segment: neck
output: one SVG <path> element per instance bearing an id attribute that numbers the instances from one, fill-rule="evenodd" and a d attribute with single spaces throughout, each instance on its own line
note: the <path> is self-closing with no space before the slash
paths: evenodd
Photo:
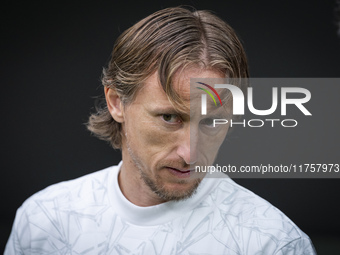
<path id="1" fill-rule="evenodd" d="M 132 160 L 126 150 L 121 150 L 123 151 L 122 156 L 123 164 L 120 171 L 118 178 L 118 182 L 122 193 L 125 197 L 128 200 L 135 205 L 143 207 L 152 206 L 166 202 L 161 199 L 146 185 L 141 177 L 140 172 L 138 168 Z"/>

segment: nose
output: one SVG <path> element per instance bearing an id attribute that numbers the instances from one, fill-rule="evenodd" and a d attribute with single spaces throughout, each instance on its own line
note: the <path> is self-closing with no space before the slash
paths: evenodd
<path id="1" fill-rule="evenodd" d="M 188 125 L 185 129 L 181 130 L 183 131 L 179 138 L 177 150 L 177 154 L 184 160 L 186 164 L 191 165 L 195 164 L 197 162 L 198 158 L 198 129 L 190 125 Z"/>

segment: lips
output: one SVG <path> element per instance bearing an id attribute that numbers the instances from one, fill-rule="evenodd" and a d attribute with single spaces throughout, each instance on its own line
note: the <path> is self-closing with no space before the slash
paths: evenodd
<path id="1" fill-rule="evenodd" d="M 193 169 L 179 169 L 170 167 L 166 167 L 167 169 L 171 174 L 176 176 L 177 177 L 181 178 L 185 178 L 190 176 L 190 173 L 194 171 Z"/>
<path id="2" fill-rule="evenodd" d="M 180 169 L 173 168 L 174 170 L 179 171 L 185 173 L 185 172 L 189 172 L 192 170 L 188 169 L 190 170 Z"/>

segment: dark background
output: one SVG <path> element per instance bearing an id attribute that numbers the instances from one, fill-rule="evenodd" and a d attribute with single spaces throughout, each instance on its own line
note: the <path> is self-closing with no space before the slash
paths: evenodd
<path id="1" fill-rule="evenodd" d="M 27 197 L 51 184 L 81 176 L 119 162 L 121 152 L 112 150 L 109 145 L 91 136 L 84 124 L 94 108 L 95 97 L 102 94 L 100 79 L 102 67 L 107 64 L 113 44 L 118 35 L 137 21 L 159 9 L 182 4 L 191 5 L 198 9 L 210 9 L 229 23 L 236 31 L 244 43 L 249 60 L 251 76 L 256 77 L 340 77 L 340 38 L 337 34 L 334 15 L 335 1 L 328 0 L 300 1 L 256 1 L 250 0 L 194 1 L 71 1 L 64 3 L 53 1 L 3 1 L 1 8 L 1 95 L 1 161 L 2 181 L 1 190 L 2 200 L 0 230 L 0 247 L 4 248 L 17 209 Z M 310 236 L 320 254 L 337 254 L 340 250 L 340 211 L 339 207 L 340 179 L 241 179 L 236 181 L 263 197 L 279 208 Z M 322 136 L 322 128 L 314 136 Z M 332 146 L 339 152 L 339 144 Z"/>

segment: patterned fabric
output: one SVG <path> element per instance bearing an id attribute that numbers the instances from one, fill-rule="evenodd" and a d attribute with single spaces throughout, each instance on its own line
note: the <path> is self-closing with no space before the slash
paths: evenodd
<path id="1" fill-rule="evenodd" d="M 37 193 L 28 199 L 18 210 L 11 234 L 6 247 L 5 255 L 20 254 L 143 254 L 147 255 L 166 254 L 226 254 L 230 255 L 243 254 L 274 254 L 278 255 L 289 254 L 316 254 L 309 238 L 289 219 L 281 212 L 266 201 L 227 178 L 207 178 L 203 180 L 197 192 L 192 198 L 177 202 L 172 201 L 151 207 L 139 207 L 129 202 L 120 191 L 117 178 L 121 164 L 74 180 L 53 185 Z"/>

